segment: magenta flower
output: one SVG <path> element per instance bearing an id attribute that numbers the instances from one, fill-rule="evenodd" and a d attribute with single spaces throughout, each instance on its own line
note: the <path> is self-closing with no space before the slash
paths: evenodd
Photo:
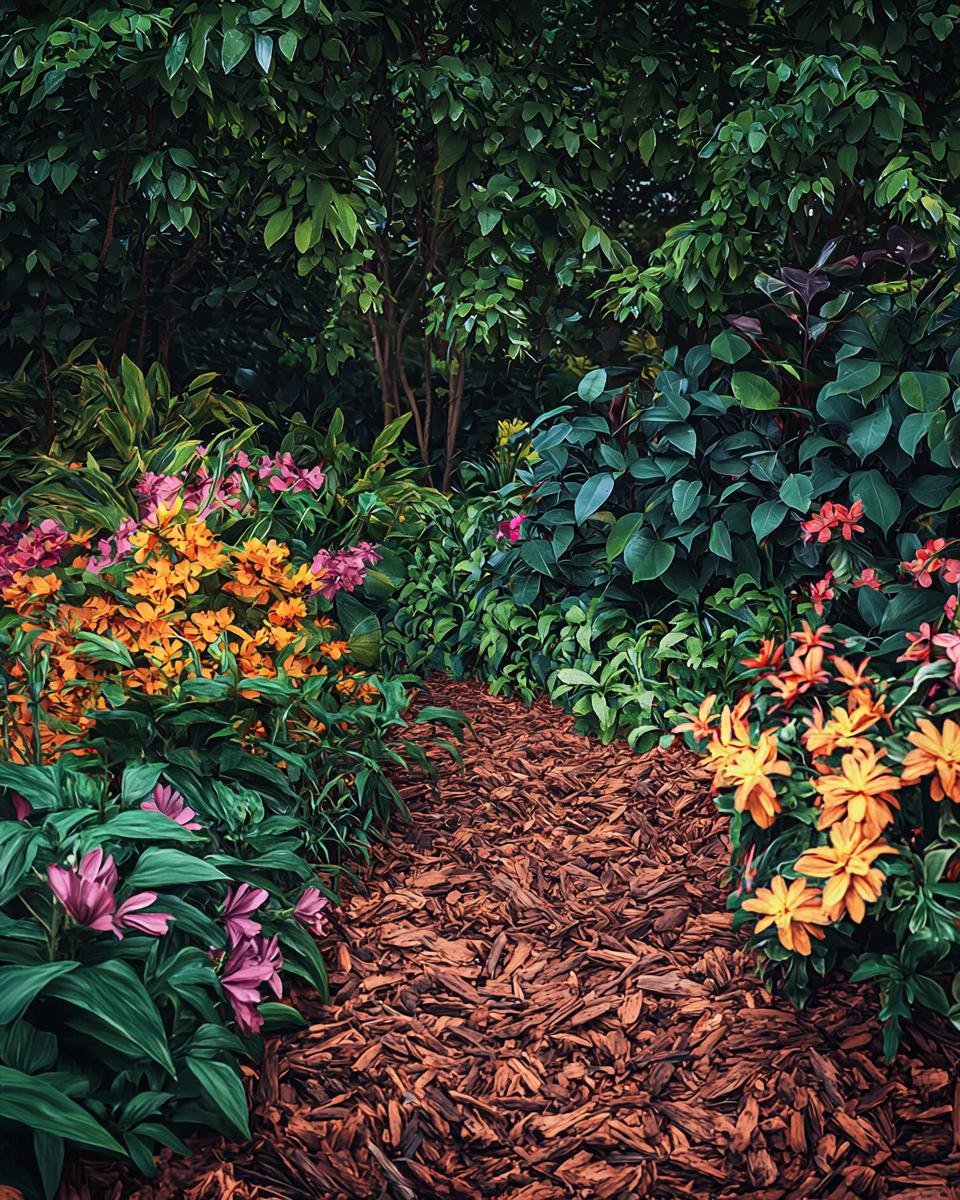
<path id="1" fill-rule="evenodd" d="M 329 900 L 315 887 L 308 887 L 302 894 L 294 910 L 294 916 L 297 921 L 316 936 L 321 936 L 324 931 L 325 923 L 321 914 L 329 905 Z"/>
<path id="2" fill-rule="evenodd" d="M 202 824 L 194 819 L 197 814 L 186 803 L 183 796 L 170 786 L 157 782 L 151 799 L 144 801 L 140 804 L 141 810 L 159 812 L 187 830 L 195 831 L 203 828 Z"/>
<path id="3" fill-rule="evenodd" d="M 94 930 L 116 932 L 115 921 L 116 900 L 112 888 L 82 876 L 78 870 L 51 864 L 48 868 L 48 882 L 52 891 L 72 920 L 78 924 Z"/>
<path id="4" fill-rule="evenodd" d="M 161 936 L 167 934 L 169 922 L 174 918 L 169 914 L 158 912 L 147 913 L 141 911 L 156 902 L 158 896 L 153 892 L 141 892 L 122 902 L 116 911 L 114 932 L 118 938 L 123 938 L 119 931 L 120 927 L 134 929 L 152 936 Z"/>
<path id="5" fill-rule="evenodd" d="M 92 574 L 98 575 L 118 562 L 132 550 L 131 536 L 138 528 L 138 523 L 132 518 L 126 518 L 111 537 L 98 539 L 97 552 L 88 559 L 85 569 Z"/>
<path id="6" fill-rule="evenodd" d="M 86 853 L 77 868 L 67 868 L 52 864 L 48 867 L 48 882 L 51 889 L 71 918 L 78 924 L 97 931 L 111 932 L 122 941 L 122 928 L 132 928 L 156 936 L 166 934 L 172 915 L 161 913 L 143 913 L 139 911 L 156 902 L 157 896 L 152 892 L 137 893 L 117 907 L 115 893 L 118 876 L 113 856 L 104 856 L 101 847 Z"/>
<path id="7" fill-rule="evenodd" d="M 234 889 L 228 889 L 224 904 L 223 912 L 228 940 L 233 947 L 242 940 L 253 938 L 261 932 L 261 924 L 250 919 L 251 915 L 260 908 L 268 898 L 267 890 L 252 887 L 246 883 L 241 883 Z"/>
<path id="8" fill-rule="evenodd" d="M 284 964 L 277 937 L 268 938 L 259 935 L 239 941 L 232 949 L 221 975 L 221 986 L 231 1005 L 238 1026 L 243 1033 L 258 1033 L 264 1021 L 258 1007 L 262 1000 L 260 989 L 266 986 L 278 1000 L 282 995 L 282 982 L 279 972 Z"/>
<path id="9" fill-rule="evenodd" d="M 309 492 L 314 495 L 321 490 L 327 478 L 319 466 L 308 469 L 298 468 L 291 453 L 279 453 L 274 457 L 265 456 L 261 458 L 257 473 L 261 480 L 267 480 L 268 489 L 275 492 L 284 492 L 292 489 L 295 492 Z"/>
<path id="10" fill-rule="evenodd" d="M 318 591 L 325 599 L 332 599 L 341 590 L 352 592 L 362 584 L 367 567 L 378 561 L 381 557 L 374 544 L 361 542 L 354 546 L 333 553 L 325 549 L 318 551 L 311 564 L 310 570 L 318 578 L 313 590 Z"/>
<path id="11" fill-rule="evenodd" d="M 506 539 L 513 543 L 519 540 L 523 523 L 528 519 L 526 514 L 519 514 L 509 518 L 502 519 L 497 525 L 496 540 L 499 541 Z"/>
<path id="12" fill-rule="evenodd" d="M 27 521 L 0 523 L 0 587 L 9 583 L 14 572 L 55 566 L 61 561 L 65 549 L 69 543 L 69 535 L 55 520 L 48 518 L 32 528 Z"/>

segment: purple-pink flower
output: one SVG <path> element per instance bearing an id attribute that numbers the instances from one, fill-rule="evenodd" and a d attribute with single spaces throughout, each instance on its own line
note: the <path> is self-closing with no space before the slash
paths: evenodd
<path id="1" fill-rule="evenodd" d="M 297 467 L 291 453 L 278 453 L 275 457 L 263 456 L 260 461 L 257 474 L 261 480 L 266 480 L 268 488 L 275 492 L 283 492 L 291 489 L 295 492 L 308 492 L 315 494 L 321 490 L 327 478 L 319 466 L 308 469 Z"/>
<path id="2" fill-rule="evenodd" d="M 509 518 L 502 519 L 498 524 L 496 535 L 496 541 L 507 539 L 511 542 L 515 542 L 519 540 L 523 523 L 528 519 L 526 514 L 519 514 Z"/>
<path id="3" fill-rule="evenodd" d="M 70 917 L 78 924 L 97 931 L 111 932 L 121 941 L 124 928 L 135 929 L 153 936 L 165 935 L 173 916 L 163 913 L 146 913 L 141 911 L 156 902 L 158 896 L 153 892 L 138 893 L 117 906 L 115 891 L 119 879 L 113 856 L 105 855 L 100 847 L 87 852 L 75 869 L 52 864 L 48 868 L 48 884 Z"/>
<path id="4" fill-rule="evenodd" d="M 258 1007 L 262 1000 L 260 989 L 266 986 L 278 1000 L 282 995 L 282 982 L 279 972 L 284 964 L 277 937 L 267 938 L 259 935 L 243 939 L 234 945 L 224 966 L 220 981 L 222 988 L 230 1003 L 238 1026 L 243 1033 L 258 1033 L 264 1021 Z"/>
<path id="5" fill-rule="evenodd" d="M 26 521 L 0 523 L 0 586 L 4 586 L 10 582 L 14 573 L 55 566 L 59 563 L 69 542 L 69 535 L 55 520 L 48 518 L 33 527 Z"/>
<path id="6" fill-rule="evenodd" d="M 32 813 L 32 807 L 27 799 L 14 791 L 10 794 L 15 820 L 22 822 Z"/>
<path id="7" fill-rule="evenodd" d="M 317 887 L 307 887 L 298 901 L 294 911 L 294 916 L 297 921 L 316 936 L 321 936 L 324 931 L 325 923 L 321 914 L 329 905 L 329 900 Z"/>
<path id="8" fill-rule="evenodd" d="M 261 929 L 260 923 L 250 919 L 253 913 L 259 909 L 268 898 L 267 890 L 253 887 L 246 883 L 241 883 L 235 888 L 228 889 L 224 904 L 223 913 L 228 940 L 232 946 L 243 940 L 252 938 L 260 933 Z"/>
<path id="9" fill-rule="evenodd" d="M 318 578 L 313 590 L 319 591 L 324 598 L 331 599 L 341 590 L 352 592 L 362 584 L 367 567 L 378 561 L 381 557 L 375 546 L 366 542 L 359 542 L 355 546 L 335 552 L 323 549 L 317 552 L 311 564 L 310 571 Z"/>
<path id="10" fill-rule="evenodd" d="M 171 786 L 157 782 L 151 799 L 144 801 L 140 804 L 141 810 L 159 812 L 187 830 L 195 831 L 203 828 L 202 824 L 195 820 L 196 812 L 186 804 L 184 797 Z"/>
<path id="11" fill-rule="evenodd" d="M 88 558 L 85 569 L 92 574 L 98 575 L 121 560 L 132 548 L 131 537 L 138 528 L 138 523 L 132 518 L 125 518 L 112 536 L 99 539 L 96 547 L 97 553 Z"/>

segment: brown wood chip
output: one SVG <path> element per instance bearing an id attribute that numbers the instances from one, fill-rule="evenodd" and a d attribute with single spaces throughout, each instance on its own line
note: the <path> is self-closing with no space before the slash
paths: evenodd
<path id="1" fill-rule="evenodd" d="M 884 1065 L 874 996 L 868 989 L 831 978 L 803 1013 L 764 992 L 725 908 L 726 823 L 709 800 L 705 770 L 681 748 L 636 757 L 623 744 L 604 747 L 573 732 L 571 719 L 541 701 L 529 709 L 470 684 L 436 681 L 428 701 L 464 711 L 474 723 L 461 769 L 428 747 L 440 770 L 437 784 L 407 775 L 396 782 L 414 817 L 376 857 L 361 889 L 348 899 L 325 952 L 333 965 L 331 1004 L 299 995 L 309 1027 L 269 1041 L 266 1061 L 249 1082 L 255 1104 L 250 1145 L 227 1145 L 210 1136 L 187 1162 L 166 1156 L 157 1180 L 146 1182 L 119 1168 L 73 1163 L 59 1200 L 653 1200 L 960 1200 L 960 1052 L 948 1036 L 911 1031 L 895 1064 Z"/>

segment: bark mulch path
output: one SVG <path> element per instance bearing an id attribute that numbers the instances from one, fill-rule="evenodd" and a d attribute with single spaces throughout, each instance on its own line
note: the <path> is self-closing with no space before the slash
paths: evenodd
<path id="1" fill-rule="evenodd" d="M 724 825 L 709 800 L 704 772 L 680 749 L 637 758 L 623 746 L 603 747 L 572 732 L 572 720 L 542 701 L 529 711 L 516 701 L 492 698 L 477 685 L 440 682 L 429 701 L 459 708 L 475 722 L 462 771 L 445 764 L 436 787 L 411 779 L 402 786 L 415 815 L 344 907 L 331 1006 L 306 1000 L 310 1028 L 272 1042 L 255 1082 L 254 1139 L 250 1146 L 208 1145 L 189 1161 L 173 1160 L 150 1186 L 90 1182 L 69 1194 L 99 1200 L 322 1200 L 505 1197 L 515 1200 L 681 1198 L 960 1200 L 960 1052 L 929 1034 L 914 1032 L 893 1068 L 884 1067 L 871 994 L 832 982 L 802 1015 L 762 991 L 723 907 Z"/>

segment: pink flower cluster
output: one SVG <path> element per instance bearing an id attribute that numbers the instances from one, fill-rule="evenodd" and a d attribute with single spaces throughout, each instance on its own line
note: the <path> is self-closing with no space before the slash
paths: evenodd
<path id="1" fill-rule="evenodd" d="M 69 535 L 55 520 L 48 518 L 33 527 L 26 521 L 0 523 L 0 586 L 4 586 L 10 582 L 15 572 L 52 567 L 59 563 L 69 542 Z"/>
<path id="2" fill-rule="evenodd" d="M 819 543 L 825 543 L 830 541 L 834 530 L 839 529 L 842 540 L 851 541 L 854 533 L 863 532 L 865 528 L 857 522 L 863 517 L 863 501 L 857 500 L 848 507 L 832 501 L 825 502 L 819 511 L 815 513 L 807 520 L 800 523 L 804 541 L 808 542 L 815 537 Z"/>
<path id="3" fill-rule="evenodd" d="M 528 519 L 526 514 L 519 514 L 509 518 L 504 518 L 498 524 L 496 534 L 496 540 L 499 541 L 506 539 L 513 543 L 519 540 L 523 523 Z"/>
<path id="4" fill-rule="evenodd" d="M 952 543 L 943 538 L 929 539 L 917 552 L 916 556 L 913 560 L 901 562 L 900 569 L 913 577 L 916 585 L 925 588 L 932 586 L 934 575 L 939 573 L 946 583 L 955 584 L 960 582 L 960 559 L 946 557 L 943 553 Z"/>
<path id="5" fill-rule="evenodd" d="M 291 453 L 279 453 L 274 457 L 265 456 L 261 458 L 257 472 L 260 479 L 267 481 L 268 488 L 276 493 L 286 491 L 319 493 L 327 478 L 319 466 L 307 469 L 297 467 Z"/>
<path id="6" fill-rule="evenodd" d="M 48 868 L 48 883 L 53 893 L 73 921 L 92 930 L 112 933 L 121 941 L 124 929 L 133 929 L 154 936 L 166 935 L 172 917 L 168 914 L 142 911 L 156 902 L 157 896 L 154 892 L 138 893 L 117 905 L 115 892 L 118 882 L 118 874 L 113 857 L 96 848 L 85 855 L 77 867 L 69 868 L 51 864 Z"/>
<path id="7" fill-rule="evenodd" d="M 363 581 L 366 569 L 382 557 L 371 543 L 359 542 L 355 546 L 334 552 L 324 549 L 319 550 L 311 564 L 311 572 L 318 578 L 313 591 L 319 591 L 324 598 L 331 599 L 342 589 L 352 593 Z"/>
<path id="8" fill-rule="evenodd" d="M 98 540 L 95 553 L 88 558 L 85 569 L 92 574 L 98 575 L 108 568 L 116 564 L 132 550 L 131 538 L 138 528 L 138 523 L 132 518 L 125 518 L 113 535 Z"/>
<path id="9" fill-rule="evenodd" d="M 229 950 L 221 975 L 221 986 L 231 1005 L 238 1026 L 244 1033 L 257 1033 L 262 1028 L 263 1018 L 258 1008 L 263 999 L 261 988 L 267 988 L 278 1000 L 282 995 L 282 982 L 280 974 L 283 962 L 277 937 L 268 938 L 263 934 L 261 923 L 253 918 L 268 898 L 268 892 L 241 882 L 236 888 L 229 889 L 224 901 L 223 914 Z M 321 914 L 329 902 L 316 887 L 305 889 L 297 904 L 293 915 L 304 927 L 318 934 L 323 930 Z"/>

